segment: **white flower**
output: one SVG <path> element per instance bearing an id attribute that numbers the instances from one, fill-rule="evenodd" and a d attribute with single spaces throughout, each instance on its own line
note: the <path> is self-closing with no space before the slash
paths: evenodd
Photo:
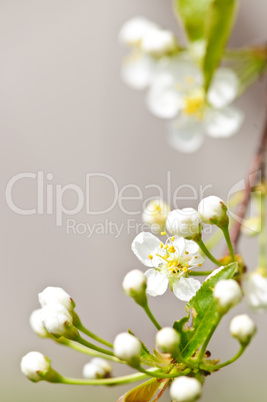
<path id="1" fill-rule="evenodd" d="M 122 81 L 133 89 L 140 90 L 144 89 L 149 86 L 153 78 L 153 76 L 156 66 L 156 60 L 148 55 L 144 53 L 139 49 L 135 49 L 132 53 L 124 58 L 122 65 L 121 72 L 121 77 Z"/>
<path id="2" fill-rule="evenodd" d="M 150 30 L 154 30 L 158 29 L 158 25 L 143 17 L 134 17 L 124 23 L 119 33 L 119 41 L 130 46 L 136 46 L 140 44 L 145 34 L 147 34 Z"/>
<path id="3" fill-rule="evenodd" d="M 87 379 L 97 379 L 106 378 L 111 373 L 112 369 L 112 368 L 109 363 L 105 360 L 100 358 L 94 358 L 88 363 L 84 365 L 83 370 L 83 377 Z"/>
<path id="4" fill-rule="evenodd" d="M 172 383 L 170 389 L 170 395 L 173 400 L 179 402 L 192 402 L 196 400 L 201 394 L 201 385 L 199 381 L 197 379 L 183 376 L 182 377 L 176 378 Z"/>
<path id="5" fill-rule="evenodd" d="M 240 128 L 244 118 L 243 113 L 239 110 L 228 105 L 238 96 L 239 82 L 237 76 L 232 70 L 225 68 L 218 69 L 215 73 L 206 100 L 203 85 L 203 76 L 201 70 L 186 56 L 179 55 L 168 59 L 161 60 L 158 65 L 157 69 L 154 73 L 153 78 L 147 97 L 147 105 L 149 110 L 158 117 L 168 119 L 174 119 L 170 125 L 169 134 L 169 142 L 175 148 L 187 152 L 193 152 L 202 144 L 204 133 L 212 137 L 228 137 L 236 133 Z"/>
<path id="6" fill-rule="evenodd" d="M 22 373 L 29 379 L 34 382 L 37 382 L 43 380 L 45 375 L 47 375 L 51 369 L 51 365 L 49 359 L 39 352 L 32 351 L 27 354 L 22 358 L 20 366 L 21 368 Z"/>
<path id="7" fill-rule="evenodd" d="M 180 334 L 174 329 L 170 327 L 167 327 L 163 328 L 157 333 L 156 338 L 156 344 L 159 349 L 163 352 L 172 353 L 178 350 L 178 348 L 180 344 Z"/>
<path id="8" fill-rule="evenodd" d="M 222 313 L 226 313 L 230 308 L 239 303 L 242 299 L 242 293 L 240 287 L 236 281 L 232 279 L 225 280 L 223 279 L 216 283 L 213 293 L 215 299 L 217 300 L 219 308 Z"/>
<path id="9" fill-rule="evenodd" d="M 250 274 L 245 277 L 243 283 L 243 287 L 246 301 L 250 308 L 254 311 L 260 313 L 267 311 L 267 278 L 263 276 L 259 273 L 255 272 L 255 273 Z"/>
<path id="10" fill-rule="evenodd" d="M 226 212 L 227 208 L 223 201 L 223 200 L 216 196 L 210 196 L 201 200 L 198 207 L 198 211 L 201 217 L 203 222 L 209 224 L 223 225 L 228 223 L 228 216 Z"/>
<path id="11" fill-rule="evenodd" d="M 38 336 L 43 337 L 47 337 L 48 335 L 48 333 L 42 323 L 42 309 L 36 309 L 38 310 L 34 310 L 30 316 L 29 322 L 30 320 L 30 325 L 32 329 Z"/>
<path id="12" fill-rule="evenodd" d="M 54 335 L 61 336 L 66 336 L 69 331 L 72 327 L 73 319 L 72 315 L 69 312 L 62 304 L 57 303 L 51 303 L 46 305 L 42 308 L 41 315 L 41 321 L 46 330 L 50 333 Z"/>
<path id="13" fill-rule="evenodd" d="M 230 327 L 230 331 L 232 335 L 233 336 L 238 339 L 240 343 L 245 344 L 247 344 L 251 339 L 255 333 L 256 332 L 256 328 L 255 324 L 249 316 L 245 314 L 243 314 L 235 317 L 231 320 Z"/>
<path id="14" fill-rule="evenodd" d="M 74 310 L 75 305 L 74 301 L 72 299 L 69 294 L 59 287 L 47 287 L 44 291 L 38 294 L 38 297 L 41 307 L 43 307 L 48 304 L 53 303 L 57 303 L 61 304 L 67 309 L 70 311 Z"/>
<path id="15" fill-rule="evenodd" d="M 160 232 L 164 231 L 168 214 L 170 211 L 170 206 L 166 203 L 160 200 L 151 200 L 146 207 L 143 212 L 142 217 L 143 222 L 149 224 L 152 232 L 155 234 L 160 234 Z"/>
<path id="16" fill-rule="evenodd" d="M 132 297 L 135 299 L 137 303 L 141 304 L 141 305 L 146 302 L 146 285 L 147 279 L 143 272 L 139 270 L 135 269 L 135 270 L 130 271 L 124 278 L 122 286 L 124 291 L 125 292 L 127 296 Z"/>
<path id="17" fill-rule="evenodd" d="M 176 237 L 169 238 L 164 245 L 156 236 L 148 232 L 142 232 L 137 235 L 132 244 L 132 250 L 137 257 L 146 267 L 152 267 L 145 272 L 147 279 L 147 287 L 146 292 L 152 296 L 157 296 L 165 293 L 169 284 L 176 297 L 184 301 L 188 301 L 194 296 L 201 285 L 199 281 L 187 277 L 187 271 L 193 268 L 199 267 L 205 259 L 200 255 L 198 246 L 195 242 Z"/>
<path id="18" fill-rule="evenodd" d="M 160 57 L 171 53 L 177 49 L 177 42 L 175 37 L 173 33 L 169 31 L 165 30 L 157 29 L 153 29 L 147 31 L 143 37 L 141 44 L 141 48 L 144 52 L 156 57 Z"/>
<path id="19" fill-rule="evenodd" d="M 134 336 L 128 333 L 122 333 L 118 335 L 117 335 L 114 341 L 114 354 L 119 358 L 127 362 L 132 365 L 134 365 L 138 364 L 141 351 L 142 347 L 140 341 Z"/>
<path id="20" fill-rule="evenodd" d="M 191 239 L 200 234 L 202 229 L 202 222 L 201 218 L 199 214 L 195 209 L 191 208 L 186 208 L 182 209 L 178 209 L 174 210 L 169 213 L 167 218 L 166 227 L 169 232 L 174 235 L 180 236 L 189 239 Z"/>

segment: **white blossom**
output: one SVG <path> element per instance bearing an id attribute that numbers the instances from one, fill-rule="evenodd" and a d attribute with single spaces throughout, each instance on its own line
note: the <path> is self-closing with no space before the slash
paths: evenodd
<path id="1" fill-rule="evenodd" d="M 63 336 L 67 334 L 72 326 L 73 321 L 73 317 L 69 312 L 62 304 L 56 303 L 49 303 L 42 308 L 41 316 L 41 320 L 43 325 L 48 332 L 54 335 Z"/>
<path id="2" fill-rule="evenodd" d="M 146 301 L 146 287 L 147 279 L 143 272 L 139 270 L 135 269 L 126 274 L 124 278 L 122 286 L 124 291 L 127 296 L 132 297 L 138 302 L 140 302 L 139 304 Z"/>
<path id="3" fill-rule="evenodd" d="M 231 320 L 230 327 L 230 331 L 232 335 L 233 336 L 239 340 L 239 342 L 245 344 L 249 342 L 255 333 L 256 332 L 256 328 L 255 324 L 251 318 L 247 315 L 246 314 L 242 314 L 235 317 Z"/>
<path id="4" fill-rule="evenodd" d="M 145 18 L 140 16 L 131 19 L 125 22 L 122 27 L 119 33 L 119 38 L 120 42 L 130 46 L 135 46 L 139 45 L 144 37 L 148 32 L 152 30 L 153 31 L 158 29 L 158 25 L 151 21 Z"/>
<path id="5" fill-rule="evenodd" d="M 141 346 L 141 342 L 134 336 L 128 333 L 122 333 L 118 335 L 117 335 L 114 341 L 114 354 L 119 358 L 127 362 L 132 365 L 134 365 L 138 364 L 141 351 L 142 347 Z"/>
<path id="6" fill-rule="evenodd" d="M 166 203 L 160 200 L 151 200 L 146 207 L 143 212 L 142 217 L 143 222 L 149 224 L 150 226 L 151 231 L 155 234 L 160 234 L 160 232 L 164 231 L 168 214 L 170 211 L 170 206 Z"/>
<path id="7" fill-rule="evenodd" d="M 217 300 L 220 311 L 223 313 L 227 312 L 230 308 L 239 303 L 242 299 L 242 293 L 240 287 L 236 281 L 232 279 L 228 279 L 228 280 L 223 279 L 216 283 L 213 293 L 215 299 Z"/>
<path id="8" fill-rule="evenodd" d="M 158 64 L 157 69 L 154 73 L 153 78 L 147 97 L 147 105 L 149 110 L 158 117 L 168 119 L 175 119 L 170 123 L 169 134 L 169 143 L 175 148 L 184 152 L 194 152 L 202 143 L 204 134 L 217 138 L 222 137 L 228 137 L 236 133 L 241 127 L 244 117 L 243 113 L 236 108 L 228 105 L 238 96 L 239 85 L 239 81 L 234 71 L 226 68 L 220 68 L 215 73 L 206 98 L 203 86 L 203 76 L 201 71 L 198 67 L 188 56 L 177 55 L 176 57 L 162 59 Z"/>
<path id="9" fill-rule="evenodd" d="M 43 380 L 45 375 L 47 375 L 51 369 L 51 367 L 50 360 L 41 353 L 39 352 L 32 351 L 27 354 L 22 358 L 20 366 L 21 368 L 22 373 L 29 379 L 34 382 L 37 382 Z"/>
<path id="10" fill-rule="evenodd" d="M 48 335 L 48 333 L 42 323 L 42 309 L 36 309 L 38 310 L 34 310 L 30 316 L 29 322 L 30 320 L 30 325 L 32 329 L 38 336 L 43 337 L 47 337 Z"/>
<path id="11" fill-rule="evenodd" d="M 112 368 L 109 363 L 105 360 L 101 358 L 94 358 L 88 363 L 84 365 L 83 370 L 83 377 L 87 379 L 97 379 L 106 378 L 111 373 L 112 369 Z"/>
<path id="12" fill-rule="evenodd" d="M 177 42 L 175 37 L 173 33 L 169 31 L 165 30 L 157 29 L 151 29 L 146 32 L 142 39 L 141 44 L 141 48 L 144 52 L 156 57 L 160 57 L 171 53 L 177 49 Z"/>
<path id="13" fill-rule="evenodd" d="M 141 263 L 150 268 L 145 273 L 147 280 L 147 287 L 146 292 L 152 296 L 156 296 L 164 294 L 168 288 L 168 284 L 173 291 L 176 297 L 184 301 L 188 301 L 194 296 L 202 283 L 192 278 L 188 278 L 188 270 L 199 267 L 203 263 L 204 259 L 200 254 L 198 245 L 195 242 L 174 236 L 168 239 L 164 245 L 156 236 L 148 232 L 142 232 L 137 235 L 132 244 L 132 250 Z"/>
<path id="14" fill-rule="evenodd" d="M 40 302 L 41 307 L 43 307 L 48 304 L 52 303 L 56 303 L 61 304 L 67 309 L 71 312 L 75 306 L 75 304 L 70 295 L 61 288 L 59 287 L 47 287 L 45 290 L 38 294 L 39 304 Z"/>
<path id="15" fill-rule="evenodd" d="M 200 234 L 202 229 L 202 222 L 201 218 L 199 214 L 195 209 L 191 208 L 186 208 L 182 209 L 178 209 L 174 210 L 169 213 L 167 218 L 166 227 L 169 232 L 174 235 L 180 236 L 188 239 L 192 239 Z"/>
<path id="16" fill-rule="evenodd" d="M 252 311 L 260 313 L 267 311 L 267 277 L 262 276 L 260 273 L 256 272 L 246 276 L 243 281 L 243 286 L 245 297 L 246 302 Z"/>
<path id="17" fill-rule="evenodd" d="M 180 334 L 173 328 L 169 327 L 165 327 L 160 330 L 156 335 L 156 344 L 159 349 L 163 352 L 172 353 L 178 350 L 180 343 Z"/>
<path id="18" fill-rule="evenodd" d="M 223 200 L 216 196 L 210 196 L 201 200 L 198 207 L 198 211 L 201 217 L 203 222 L 209 224 L 223 225 L 228 223 L 228 216 L 226 212 L 227 208 L 223 201 Z"/>
<path id="19" fill-rule="evenodd" d="M 199 381 L 197 379 L 184 376 L 175 379 L 174 380 L 171 385 L 170 390 L 170 395 L 173 400 L 179 402 L 192 402 L 196 400 L 201 394 L 201 385 Z"/>

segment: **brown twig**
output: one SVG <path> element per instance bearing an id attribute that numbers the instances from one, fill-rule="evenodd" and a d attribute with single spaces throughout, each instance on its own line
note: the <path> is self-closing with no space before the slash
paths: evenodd
<path id="1" fill-rule="evenodd" d="M 265 165 L 265 154 L 267 146 L 267 118 L 265 124 L 260 140 L 260 143 L 257 151 L 252 161 L 251 167 L 247 176 L 243 199 L 237 210 L 237 218 L 231 232 L 231 239 L 234 249 L 236 249 L 240 235 L 242 220 L 244 219 L 251 195 L 251 191 L 256 184 L 258 178 L 256 173 L 258 173 Z"/>

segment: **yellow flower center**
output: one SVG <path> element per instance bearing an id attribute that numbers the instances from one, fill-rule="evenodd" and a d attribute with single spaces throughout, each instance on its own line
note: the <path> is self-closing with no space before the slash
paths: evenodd
<path id="1" fill-rule="evenodd" d="M 200 120 L 203 118 L 203 114 L 205 105 L 205 95 L 203 90 L 199 89 L 188 95 L 184 97 L 184 106 L 183 110 L 185 114 L 192 116 L 192 115 L 196 117 L 196 118 Z"/>

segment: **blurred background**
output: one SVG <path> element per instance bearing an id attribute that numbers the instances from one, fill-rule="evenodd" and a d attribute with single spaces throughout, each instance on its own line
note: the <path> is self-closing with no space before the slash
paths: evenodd
<path id="1" fill-rule="evenodd" d="M 199 194 L 201 186 L 211 185 L 204 195 L 214 194 L 226 199 L 230 188 L 245 177 L 264 121 L 264 81 L 257 83 L 237 102 L 247 116 L 241 132 L 227 140 L 214 140 L 207 138 L 199 153 L 189 155 L 179 154 L 167 145 L 165 122 L 154 117 L 144 108 L 144 95 L 125 86 L 120 79 L 121 60 L 128 51 L 118 44 L 118 31 L 125 20 L 137 15 L 142 15 L 173 31 L 182 39 L 183 34 L 173 15 L 170 0 L 128 0 L 76 1 L 64 0 L 28 1 L 2 0 L 0 6 L 0 73 L 1 179 L 1 298 L 2 312 L 0 377 L 1 381 L 0 398 L 2 402 L 87 401 L 114 401 L 130 387 L 114 388 L 97 388 L 55 385 L 46 383 L 33 384 L 23 377 L 19 370 L 20 358 L 29 351 L 37 349 L 52 359 L 53 367 L 63 375 L 80 377 L 82 368 L 89 358 L 39 338 L 30 329 L 28 318 L 33 309 L 38 308 L 37 294 L 49 285 L 63 287 L 75 300 L 78 313 L 86 326 L 101 336 L 113 340 L 116 334 L 129 328 L 152 347 L 154 342 L 155 330 L 142 311 L 133 301 L 125 297 L 121 289 L 121 282 L 125 274 L 133 268 L 143 268 L 131 251 L 129 246 L 139 229 L 126 230 L 130 218 L 141 224 L 140 214 L 135 215 L 125 214 L 117 204 L 107 213 L 97 216 L 88 215 L 84 208 L 72 217 L 64 216 L 62 226 L 56 226 L 55 214 L 42 213 L 26 216 L 13 213 L 5 201 L 5 187 L 13 176 L 22 173 L 44 172 L 44 195 L 49 184 L 54 191 L 56 186 L 74 184 L 85 190 L 85 178 L 87 173 L 102 173 L 112 177 L 120 190 L 126 185 L 138 185 L 143 193 L 142 200 L 124 201 L 125 208 L 132 212 L 140 210 L 143 200 L 156 194 L 145 186 L 157 183 L 167 195 L 167 175 L 171 176 L 171 193 L 180 185 L 191 184 Z M 243 357 L 238 362 L 207 379 L 202 401 L 220 401 L 265 402 L 267 389 L 266 378 L 266 316 L 253 316 L 258 325 L 258 333 Z M 262 0 L 243 0 L 230 43 L 233 47 L 266 42 L 267 33 L 266 18 L 267 6 Z M 246 305 L 239 305 L 224 319 L 210 346 L 213 357 L 226 359 L 235 353 L 239 345 L 228 335 L 230 317 L 246 310 Z M 162 325 L 169 325 L 184 315 L 184 304 L 168 292 L 165 297 L 150 299 L 151 308 Z M 114 195 L 112 183 L 99 177 L 92 180 L 90 191 L 91 211 L 101 211 L 111 205 Z M 124 226 L 121 235 L 96 232 L 89 238 L 84 234 L 67 232 L 67 221 L 70 217 L 78 224 L 104 224 L 105 220 Z M 37 180 L 23 179 L 14 186 L 13 199 L 20 208 L 35 208 L 37 203 Z M 241 250 L 250 269 L 257 268 L 257 240 L 245 240 L 241 241 Z M 197 206 L 199 199 L 191 200 L 192 192 L 185 188 L 180 193 L 179 207 Z M 75 207 L 77 200 L 72 190 L 64 194 L 64 206 L 70 209 Z M 124 373 L 125 368 L 115 367 L 115 375 Z M 167 392 L 162 401 L 170 401 Z M 137 195 L 130 190 L 123 195 Z"/>

